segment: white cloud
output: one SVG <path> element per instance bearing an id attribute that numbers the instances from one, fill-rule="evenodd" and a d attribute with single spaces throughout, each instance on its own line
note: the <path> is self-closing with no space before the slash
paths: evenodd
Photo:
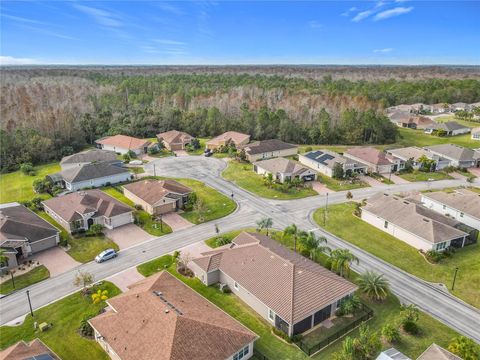
<path id="1" fill-rule="evenodd" d="M 46 23 L 36 20 L 10 15 L 5 14 L 1 14 L 2 17 L 18 22 L 25 23 L 37 24 L 42 25 L 46 25 Z"/>
<path id="2" fill-rule="evenodd" d="M 356 7 L 352 7 L 348 9 L 348 10 L 341 14 L 341 16 L 348 16 L 353 12 L 357 11 L 357 8 Z"/>
<path id="3" fill-rule="evenodd" d="M 175 15 L 183 15 L 184 13 L 181 9 L 169 3 L 165 2 L 159 2 L 154 4 L 161 9 L 166 12 L 169 12 Z"/>
<path id="4" fill-rule="evenodd" d="M 372 10 L 368 10 L 360 12 L 356 15 L 356 16 L 352 18 L 352 21 L 355 22 L 359 22 L 368 17 L 374 13 Z"/>
<path id="5" fill-rule="evenodd" d="M 74 4 L 73 7 L 82 12 L 90 16 L 99 24 L 108 27 L 122 27 L 122 22 L 118 20 L 118 16 L 110 12 L 100 9 L 88 6 L 78 4 Z"/>
<path id="6" fill-rule="evenodd" d="M 397 16 L 411 12 L 414 8 L 412 7 L 397 7 L 392 9 L 391 9 L 380 12 L 379 13 L 375 15 L 374 20 L 375 21 L 383 20 L 389 18 Z"/>
<path id="7" fill-rule="evenodd" d="M 380 49 L 374 49 L 373 52 L 376 53 L 389 53 L 393 51 L 395 49 L 391 48 L 384 48 Z"/>
<path id="8" fill-rule="evenodd" d="M 323 27 L 323 25 L 317 21 L 316 20 L 312 20 L 308 22 L 309 27 L 314 29 L 318 29 Z"/>
<path id="9" fill-rule="evenodd" d="M 17 58 L 10 56 L 0 56 L 0 65 L 26 65 L 37 64 L 40 62 L 36 60 L 29 58 Z"/>
<path id="10" fill-rule="evenodd" d="M 184 42 L 174 40 L 166 39 L 155 39 L 152 41 L 154 41 L 160 44 L 169 45 L 177 45 L 182 46 L 187 44 Z"/>

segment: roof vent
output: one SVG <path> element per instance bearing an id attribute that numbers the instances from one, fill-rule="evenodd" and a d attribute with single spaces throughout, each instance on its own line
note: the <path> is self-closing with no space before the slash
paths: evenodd
<path id="1" fill-rule="evenodd" d="M 165 309 L 165 313 L 168 314 L 169 313 L 169 309 Z"/>

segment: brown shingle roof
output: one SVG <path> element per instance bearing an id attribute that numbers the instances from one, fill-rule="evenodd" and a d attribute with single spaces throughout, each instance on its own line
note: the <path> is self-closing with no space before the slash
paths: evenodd
<path id="1" fill-rule="evenodd" d="M 302 320 L 316 311 L 356 290 L 356 286 L 310 260 L 284 247 L 277 242 L 261 234 L 243 232 L 233 240 L 233 246 L 220 250 L 223 254 L 219 257 L 217 251 L 212 254 L 206 253 L 206 257 L 217 257 L 208 263 L 210 272 L 216 268 L 211 264 L 218 264 L 217 268 L 235 281 L 286 321 L 292 324 Z M 192 260 L 200 266 L 205 264 L 204 258 Z"/>
<path id="2" fill-rule="evenodd" d="M 100 139 L 95 142 L 99 144 L 110 145 L 131 150 L 139 149 L 149 145 L 151 143 L 147 140 L 141 139 L 124 135 L 114 135 L 116 136 L 111 136 Z"/>
<path id="3" fill-rule="evenodd" d="M 466 189 L 460 189 L 452 193 L 448 193 L 440 191 L 436 192 L 427 193 L 421 194 L 425 197 L 429 198 L 470 215 L 480 220 L 480 194 Z"/>
<path id="4" fill-rule="evenodd" d="M 255 334 L 167 272 L 162 272 L 131 286 L 129 291 L 109 300 L 109 305 L 115 310 L 98 316 L 90 320 L 91 325 L 103 336 L 105 340 L 122 360 L 188 360 L 192 359 L 207 360 L 225 360 L 257 338 Z"/>
<path id="5" fill-rule="evenodd" d="M 123 187 L 146 202 L 152 206 L 169 194 L 179 194 L 184 195 L 192 192 L 192 189 L 174 180 L 155 180 L 149 179 L 128 184 Z"/>
<path id="6" fill-rule="evenodd" d="M 244 146 L 243 148 L 247 154 L 252 155 L 268 152 L 278 151 L 290 149 L 294 149 L 298 148 L 298 145 L 287 143 L 277 139 L 272 139 L 268 140 L 257 141 L 252 143 Z"/>
<path id="7" fill-rule="evenodd" d="M 167 143 L 171 144 L 175 144 L 182 143 L 191 141 L 192 137 L 192 136 L 187 133 L 178 131 L 176 130 L 172 130 L 165 132 L 158 134 L 157 133 L 157 138 L 166 142 Z"/>
<path id="8" fill-rule="evenodd" d="M 133 209 L 103 192 L 94 188 L 93 190 L 81 191 L 73 193 L 43 201 L 44 205 L 52 210 L 64 220 L 69 222 L 73 220 L 80 219 L 80 214 L 83 214 L 91 212 L 96 212 L 95 217 L 102 216 L 111 217 L 134 211 Z"/>
<path id="9" fill-rule="evenodd" d="M 433 343 L 416 359 L 419 360 L 462 360 L 462 358 L 456 355 L 455 355 L 443 348 L 434 343 Z"/>
<path id="10" fill-rule="evenodd" d="M 390 165 L 391 161 L 386 157 L 385 153 L 374 148 L 368 147 L 356 147 L 347 150 L 345 154 L 346 156 L 351 155 L 359 159 L 372 164 L 379 165 Z"/>
<path id="11" fill-rule="evenodd" d="M 231 141 L 236 145 L 240 144 L 245 141 L 249 141 L 250 137 L 250 135 L 237 132 L 233 131 L 228 131 L 212 139 L 207 142 L 208 145 L 219 145 L 221 141 Z"/>
<path id="12" fill-rule="evenodd" d="M 294 161 L 284 158 L 274 158 L 272 159 L 264 160 L 256 162 L 253 164 L 268 171 L 273 174 L 280 173 L 284 173 L 296 175 L 299 175 L 311 169 L 298 163 Z"/>
<path id="13" fill-rule="evenodd" d="M 33 359 L 37 356 L 48 354 L 52 360 L 59 360 L 61 359 L 39 339 L 36 339 L 28 344 L 23 341 L 17 343 L 0 352 L 0 360 L 26 360 Z"/>

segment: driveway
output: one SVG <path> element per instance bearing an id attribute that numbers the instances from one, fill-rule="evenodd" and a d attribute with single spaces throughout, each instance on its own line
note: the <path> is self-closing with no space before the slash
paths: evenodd
<path id="1" fill-rule="evenodd" d="M 396 184 L 406 184 L 410 182 L 406 180 L 397 175 L 393 174 L 390 175 L 390 180 Z"/>
<path id="2" fill-rule="evenodd" d="M 105 279 L 115 284 L 122 292 L 126 292 L 129 286 L 144 279 L 144 276 L 139 273 L 135 267 L 133 267 L 117 274 L 112 277 Z"/>
<path id="3" fill-rule="evenodd" d="M 316 181 L 312 182 L 312 189 L 316 191 L 318 194 L 323 195 L 327 193 L 333 193 L 334 191 L 327 188 L 328 187 L 324 184 L 319 182 L 319 181 Z"/>
<path id="4" fill-rule="evenodd" d="M 119 247 L 121 251 L 122 250 L 149 240 L 153 238 L 153 237 L 135 224 L 128 224 L 112 230 L 106 230 L 105 232 L 107 237 L 114 241 Z"/>
<path id="5" fill-rule="evenodd" d="M 195 258 L 200 257 L 202 253 L 214 250 L 207 245 L 206 245 L 204 241 L 199 241 L 199 242 L 189 245 L 178 250 L 182 253 L 188 253 L 192 259 Z"/>
<path id="6" fill-rule="evenodd" d="M 479 168 L 475 167 L 477 168 L 469 168 L 468 171 L 477 177 L 480 178 L 480 166 Z"/>
<path id="7" fill-rule="evenodd" d="M 184 150 L 178 150 L 174 151 L 174 152 L 177 157 L 188 156 L 190 155 Z"/>
<path id="8" fill-rule="evenodd" d="M 38 261 L 46 267 L 49 271 L 51 277 L 53 277 L 68 271 L 82 264 L 75 260 L 70 256 L 64 250 L 59 247 L 53 247 L 55 248 L 48 249 L 34 255 L 33 259 Z"/>
<path id="9" fill-rule="evenodd" d="M 171 227 L 172 231 L 176 231 L 194 226 L 195 225 L 191 223 L 182 217 L 177 213 L 168 213 L 163 215 L 162 217 L 162 221 Z"/>
<path id="10" fill-rule="evenodd" d="M 385 185 L 385 184 L 369 176 L 361 175 L 363 176 L 359 176 L 359 179 L 364 182 L 366 183 L 372 187 L 376 187 Z"/>
<path id="11" fill-rule="evenodd" d="M 456 172 L 453 172 L 448 174 L 455 179 L 459 179 L 463 180 L 467 178 L 466 176 L 460 173 Z"/>

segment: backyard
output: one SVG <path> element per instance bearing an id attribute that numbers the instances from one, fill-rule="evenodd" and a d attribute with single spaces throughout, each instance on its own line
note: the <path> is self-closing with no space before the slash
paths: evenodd
<path id="1" fill-rule="evenodd" d="M 314 214 L 314 218 L 317 224 L 321 224 L 324 229 L 339 237 L 408 272 L 425 280 L 437 283 L 442 283 L 450 288 L 456 267 L 459 268 L 455 289 L 452 293 L 467 302 L 480 308 L 480 264 L 478 260 L 480 256 L 480 243 L 470 245 L 462 249 L 458 249 L 452 257 L 444 259 L 439 264 L 429 264 L 416 249 L 354 216 L 355 204 L 351 203 L 332 205 L 328 208 L 326 227 L 323 224 L 324 208 L 318 209 Z"/>
<path id="2" fill-rule="evenodd" d="M 58 172 L 60 169 L 59 163 L 52 163 L 48 164 L 35 166 L 35 175 L 33 176 L 23 174 L 20 170 L 13 172 L 4 174 L 0 174 L 0 203 L 31 200 L 36 195 L 33 190 L 33 182 L 37 179 L 43 179 L 46 175 Z M 48 195 L 42 193 L 42 197 L 47 197 Z"/>
<path id="3" fill-rule="evenodd" d="M 253 170 L 253 165 L 248 163 L 242 163 L 233 160 L 228 163 L 228 167 L 223 171 L 222 176 L 226 179 L 233 182 L 240 187 L 244 188 L 246 190 L 266 198 L 282 200 L 304 198 L 310 196 L 318 195 L 318 193 L 310 187 L 306 186 L 299 189 L 291 188 L 285 192 L 279 189 L 278 185 L 273 184 L 270 188 L 265 184 L 264 177 L 255 173 Z"/>
<path id="4" fill-rule="evenodd" d="M 14 288 L 10 276 L 7 277 L 5 281 L 0 284 L 0 294 L 5 295 L 15 290 L 19 290 L 46 279 L 50 277 L 50 273 L 46 267 L 42 265 L 35 267 L 31 270 L 23 274 L 18 276 L 14 276 L 15 287 Z"/>
<path id="5" fill-rule="evenodd" d="M 399 137 L 394 145 L 405 146 L 417 146 L 422 147 L 441 144 L 450 143 L 456 144 L 462 146 L 469 148 L 474 148 L 478 147 L 478 143 L 471 139 L 471 134 L 466 134 L 462 135 L 445 137 L 441 137 L 425 134 L 423 130 L 418 130 L 403 128 L 399 128 Z"/>
<path id="6" fill-rule="evenodd" d="M 95 341 L 81 336 L 78 330 L 83 319 L 87 319 L 97 315 L 101 309 L 105 307 L 105 302 L 93 304 L 90 296 L 84 296 L 79 291 L 56 302 L 34 311 L 34 319 L 28 314 L 24 323 L 18 326 L 4 326 L 0 327 L 1 336 L 0 339 L 0 347 L 3 349 L 21 340 L 28 341 L 39 338 L 57 354 L 63 359 L 74 360 L 82 360 L 93 359 L 98 360 L 110 358 Z M 112 297 L 119 294 L 120 290 L 110 283 L 105 282 L 97 288 L 108 290 L 108 296 Z M 34 321 L 38 324 L 45 322 L 52 324 L 51 328 L 43 332 L 34 328 Z"/>

